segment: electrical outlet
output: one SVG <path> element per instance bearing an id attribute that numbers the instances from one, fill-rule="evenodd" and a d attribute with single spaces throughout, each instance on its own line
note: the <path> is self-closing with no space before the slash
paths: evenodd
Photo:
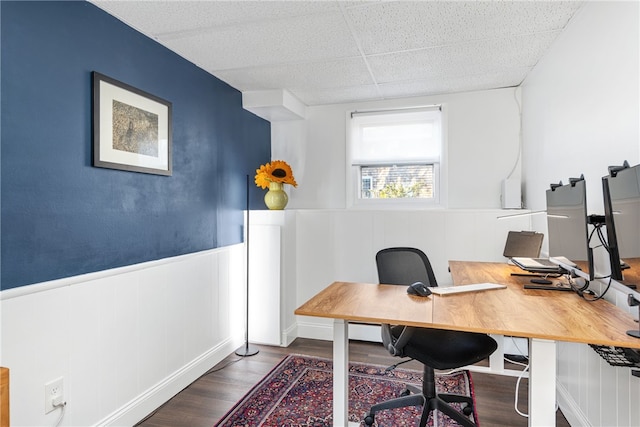
<path id="1" fill-rule="evenodd" d="M 53 405 L 64 401 L 64 397 L 63 378 L 61 377 L 45 384 L 44 388 L 45 390 L 45 415 L 57 408 Z"/>

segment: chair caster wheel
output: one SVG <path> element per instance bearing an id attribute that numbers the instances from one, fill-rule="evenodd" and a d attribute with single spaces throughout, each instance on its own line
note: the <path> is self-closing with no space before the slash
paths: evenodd
<path id="1" fill-rule="evenodd" d="M 473 413 L 473 409 L 471 405 L 467 405 L 462 408 L 462 410 L 463 414 L 467 416 L 471 415 Z"/>
<path id="2" fill-rule="evenodd" d="M 412 392 L 408 389 L 405 389 L 400 395 L 400 397 L 404 397 L 410 395 L 411 393 Z"/>
<path id="3" fill-rule="evenodd" d="M 372 426 L 374 422 L 374 415 L 370 414 L 367 414 L 364 419 L 364 422 L 366 426 Z"/>

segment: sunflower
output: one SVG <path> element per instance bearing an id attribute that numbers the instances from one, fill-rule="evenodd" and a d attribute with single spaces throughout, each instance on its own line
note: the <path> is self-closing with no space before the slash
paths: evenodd
<path id="1" fill-rule="evenodd" d="M 275 182 L 287 184 L 297 187 L 297 185 L 290 166 L 285 161 L 279 160 L 275 160 L 270 163 L 266 163 L 265 165 L 261 165 L 259 169 L 256 170 L 255 182 L 257 186 L 264 189 L 268 187 L 270 182 Z"/>
<path id="2" fill-rule="evenodd" d="M 261 165 L 259 169 L 256 170 L 255 182 L 257 186 L 263 189 L 266 189 L 269 185 L 269 181 L 267 178 L 269 175 L 268 169 L 270 168 L 270 164 L 266 163 L 265 165 Z"/>

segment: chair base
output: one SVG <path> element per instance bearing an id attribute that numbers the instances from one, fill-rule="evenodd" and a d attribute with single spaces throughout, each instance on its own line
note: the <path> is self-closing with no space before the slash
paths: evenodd
<path id="1" fill-rule="evenodd" d="M 468 396 L 444 393 L 440 394 L 435 394 L 435 381 L 429 381 L 433 379 L 433 370 L 425 367 L 425 379 L 422 390 L 412 386 L 407 386 L 407 391 L 415 393 L 406 395 L 406 392 L 400 397 L 373 405 L 364 419 L 365 426 L 372 426 L 375 420 L 375 414 L 380 411 L 385 410 L 413 406 L 422 406 L 422 412 L 419 427 L 425 427 L 430 413 L 435 410 L 438 410 L 464 427 L 476 427 L 476 424 L 467 417 L 473 413 L 473 399 Z M 448 403 L 467 403 L 463 407 L 463 412 L 460 412 Z"/>
<path id="2" fill-rule="evenodd" d="M 476 424 L 469 419 L 467 415 L 458 411 L 447 403 L 446 399 L 439 396 L 430 399 L 425 403 L 425 397 L 421 394 L 415 395 L 415 394 L 387 401 L 372 407 L 369 413 L 365 416 L 364 420 L 365 426 L 372 426 L 375 420 L 375 413 L 384 410 L 412 406 L 423 406 L 423 409 L 420 422 L 419 427 L 425 427 L 430 413 L 435 410 L 440 411 L 464 427 L 476 427 Z M 465 406 L 463 410 L 469 409 L 469 415 L 472 411 L 472 402 L 468 401 L 469 406 Z M 467 396 L 450 395 L 449 397 L 463 398 Z M 448 402 L 460 402 L 464 399 L 457 400 L 453 399 Z"/>

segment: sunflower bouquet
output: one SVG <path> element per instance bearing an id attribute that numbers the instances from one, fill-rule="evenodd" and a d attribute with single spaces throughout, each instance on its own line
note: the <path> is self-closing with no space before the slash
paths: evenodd
<path id="1" fill-rule="evenodd" d="M 297 188 L 297 184 L 290 166 L 285 161 L 279 160 L 275 160 L 271 162 L 261 165 L 259 169 L 256 169 L 255 182 L 258 187 L 265 189 L 269 187 L 271 183 L 276 183 L 289 184 Z"/>

